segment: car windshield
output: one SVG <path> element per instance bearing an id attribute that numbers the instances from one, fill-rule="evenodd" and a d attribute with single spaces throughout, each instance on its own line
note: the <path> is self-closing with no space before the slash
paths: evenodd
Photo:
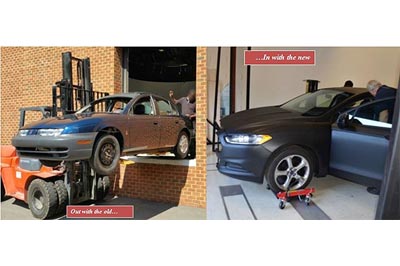
<path id="1" fill-rule="evenodd" d="M 131 99 L 132 98 L 122 97 L 117 97 L 115 98 L 103 98 L 95 101 L 79 110 L 77 113 L 122 113 Z"/>
<path id="2" fill-rule="evenodd" d="M 297 112 L 305 116 L 318 116 L 322 115 L 352 95 L 351 93 L 345 92 L 339 90 L 329 89 L 323 89 L 311 93 L 307 93 L 295 98 L 284 104 L 279 107 L 289 111 Z"/>

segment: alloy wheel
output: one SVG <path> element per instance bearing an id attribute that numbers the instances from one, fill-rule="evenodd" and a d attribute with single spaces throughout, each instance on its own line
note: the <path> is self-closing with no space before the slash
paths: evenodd
<path id="1" fill-rule="evenodd" d="M 287 156 L 280 161 L 277 165 L 274 172 L 274 180 L 276 184 L 281 190 L 286 191 L 290 189 L 298 189 L 302 187 L 306 183 L 310 177 L 310 164 L 306 158 L 300 155 L 294 154 L 296 155 L 291 155 Z"/>

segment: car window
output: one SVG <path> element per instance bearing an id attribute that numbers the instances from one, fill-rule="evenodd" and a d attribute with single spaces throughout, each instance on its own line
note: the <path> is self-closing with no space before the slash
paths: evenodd
<path id="1" fill-rule="evenodd" d="M 286 110 L 300 113 L 305 116 L 318 116 L 323 114 L 330 110 L 333 107 L 339 104 L 353 94 L 346 92 L 338 90 L 330 89 L 323 89 L 311 93 L 307 93 L 300 96 L 280 106 L 282 108 Z"/>
<path id="2" fill-rule="evenodd" d="M 177 115 L 177 113 L 172 107 L 170 103 L 170 102 L 167 101 L 162 99 L 155 99 L 157 104 L 160 115 Z"/>
<path id="3" fill-rule="evenodd" d="M 131 99 L 131 98 L 126 97 L 122 97 L 120 98 L 105 98 L 95 101 L 94 102 L 78 111 L 77 113 L 91 113 L 89 112 L 98 113 L 122 113 Z"/>
<path id="4" fill-rule="evenodd" d="M 375 101 L 369 104 L 366 104 L 350 112 L 349 111 L 349 116 L 352 122 L 353 123 L 361 125 L 370 127 L 391 128 L 392 126 L 392 119 L 394 106 L 395 102 L 394 98 L 392 99 L 388 99 L 381 101 Z"/>
<path id="5" fill-rule="evenodd" d="M 147 97 L 143 97 L 136 101 L 132 107 L 129 112 L 130 115 L 154 115 L 154 109 L 153 109 L 150 96 L 145 96 Z"/>

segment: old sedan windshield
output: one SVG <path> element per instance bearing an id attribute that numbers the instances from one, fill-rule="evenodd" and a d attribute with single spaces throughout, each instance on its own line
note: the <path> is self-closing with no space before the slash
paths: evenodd
<path id="1" fill-rule="evenodd" d="M 284 104 L 279 107 L 289 111 L 301 113 L 304 116 L 317 116 L 321 115 L 325 113 L 352 95 L 351 93 L 345 92 L 339 90 L 327 89 L 323 89 L 311 93 L 307 93 L 295 98 Z"/>
<path id="2" fill-rule="evenodd" d="M 105 98 L 95 101 L 89 105 L 84 107 L 76 113 L 122 113 L 131 99 L 132 98 L 123 97 L 119 97 L 117 98 Z"/>

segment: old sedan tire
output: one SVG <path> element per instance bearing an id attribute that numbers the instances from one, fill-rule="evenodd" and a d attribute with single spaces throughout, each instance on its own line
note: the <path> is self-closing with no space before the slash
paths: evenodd
<path id="1" fill-rule="evenodd" d="M 101 135 L 96 143 L 94 147 L 92 156 L 90 160 L 91 165 L 95 172 L 101 175 L 109 175 L 113 173 L 117 167 L 119 163 L 120 153 L 120 146 L 118 141 L 115 136 L 109 135 Z"/>
<path id="2" fill-rule="evenodd" d="M 189 152 L 189 148 L 190 142 L 188 135 L 186 132 L 182 131 L 179 135 L 177 144 L 176 144 L 174 153 L 177 159 L 182 159 L 186 158 Z"/>
<path id="3" fill-rule="evenodd" d="M 52 182 L 47 182 L 43 180 L 39 179 L 35 179 L 30 183 L 28 190 L 28 204 L 33 216 L 39 219 L 44 219 L 52 217 L 56 213 L 58 206 L 58 199 L 57 192 Z"/>
<path id="4" fill-rule="evenodd" d="M 277 153 L 268 164 L 265 174 L 265 177 L 270 187 L 274 192 L 285 191 L 292 189 L 301 189 L 306 187 L 311 182 L 314 172 L 314 165 L 313 158 L 308 151 L 298 146 L 290 146 Z"/>

